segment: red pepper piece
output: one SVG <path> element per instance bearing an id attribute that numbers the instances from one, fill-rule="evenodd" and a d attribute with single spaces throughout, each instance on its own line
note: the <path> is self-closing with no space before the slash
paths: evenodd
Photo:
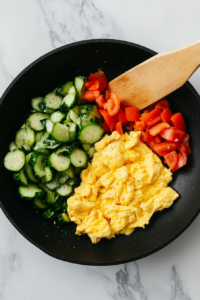
<path id="1" fill-rule="evenodd" d="M 178 161 L 178 155 L 176 151 L 175 150 L 171 152 L 164 156 L 165 162 L 169 167 L 172 171 L 176 166 Z"/>
<path id="2" fill-rule="evenodd" d="M 164 108 L 164 110 L 161 114 L 161 119 L 162 121 L 167 123 L 170 124 L 171 124 L 171 118 L 173 115 L 173 114 L 168 106 L 165 110 Z"/>
<path id="3" fill-rule="evenodd" d="M 115 123 L 113 117 L 112 117 L 109 115 L 107 110 L 99 109 L 99 111 L 103 117 L 109 128 L 111 132 L 112 132 L 115 126 Z"/>
<path id="4" fill-rule="evenodd" d="M 119 122 L 115 124 L 115 130 L 121 135 L 123 135 L 123 131 L 121 122 Z"/>
<path id="5" fill-rule="evenodd" d="M 151 121 L 157 117 L 160 116 L 162 111 L 160 110 L 162 109 L 156 108 L 155 109 L 151 111 L 144 116 L 141 117 L 140 120 L 145 121 L 143 122 L 148 123 L 150 121 Z"/>
<path id="6" fill-rule="evenodd" d="M 144 121 L 136 121 L 134 125 L 133 126 L 136 130 L 143 131 L 145 129 L 145 125 Z"/>
<path id="7" fill-rule="evenodd" d="M 160 123 L 156 125 L 149 130 L 149 133 L 153 136 L 155 136 L 162 132 L 164 129 L 169 128 L 170 128 L 170 125 L 167 123 L 163 122 L 161 123 Z"/>
<path id="8" fill-rule="evenodd" d="M 158 144 L 155 146 L 154 147 L 155 152 L 159 154 L 159 156 L 164 156 L 173 151 L 174 150 L 179 149 L 180 145 L 179 143 L 169 142 L 165 142 Z"/>
<path id="9" fill-rule="evenodd" d="M 118 119 L 122 124 L 123 126 L 125 122 L 126 124 L 127 120 L 126 115 L 124 111 L 120 108 L 117 114 Z"/>
<path id="10" fill-rule="evenodd" d="M 171 128 L 164 129 L 160 134 L 161 137 L 166 140 L 169 141 L 177 142 L 182 143 L 182 141 L 185 137 L 186 136 L 186 132 L 185 132 L 180 129 L 173 127 L 169 127 Z"/>
<path id="11" fill-rule="evenodd" d="M 140 121 L 140 117 L 141 117 L 139 109 L 135 107 L 126 107 L 125 110 L 126 117 L 128 121 Z"/>
<path id="12" fill-rule="evenodd" d="M 157 124 L 161 121 L 161 117 L 159 116 L 154 119 L 148 122 L 147 122 L 146 126 L 149 128 L 151 128 Z"/>
<path id="13" fill-rule="evenodd" d="M 171 117 L 171 120 L 174 127 L 178 128 L 186 132 L 186 125 L 181 113 L 177 113 L 175 114 Z"/>

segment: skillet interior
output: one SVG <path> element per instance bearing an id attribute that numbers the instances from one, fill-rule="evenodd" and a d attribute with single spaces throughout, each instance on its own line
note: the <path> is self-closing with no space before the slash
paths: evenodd
<path id="1" fill-rule="evenodd" d="M 138 259 L 148 255 L 160 249 L 169 243 L 185 230 L 198 214 L 200 205 L 200 186 L 199 182 L 200 174 L 200 97 L 192 86 L 188 83 L 167 97 L 172 111 L 182 113 L 186 121 L 187 127 L 191 140 L 192 155 L 188 157 L 188 162 L 186 166 L 175 173 L 171 186 L 181 195 L 172 207 L 154 215 L 146 229 L 137 229 L 129 236 L 120 235 L 110 240 L 105 239 L 96 245 L 92 245 L 90 240 L 86 235 L 81 237 L 75 236 L 75 224 L 71 223 L 65 226 L 56 225 L 43 221 L 40 215 L 36 214 L 26 201 L 22 201 L 17 195 L 17 187 L 12 178 L 12 173 L 5 170 L 3 164 L 3 159 L 8 150 L 8 145 L 14 138 L 16 131 L 21 125 L 29 114 L 31 98 L 40 95 L 44 95 L 66 81 L 78 75 L 86 75 L 100 68 L 105 71 L 107 78 L 111 80 L 125 71 L 153 56 L 155 52 L 135 44 L 112 40 L 93 40 L 80 42 L 65 46 L 53 51 L 42 57 L 26 68 L 12 83 L 1 98 L 0 115 L 1 138 L 0 157 L 1 190 L 0 199 L 1 207 L 8 218 L 21 234 L 36 246 L 48 254 L 59 259 L 76 263 L 92 265 L 106 265 L 117 264 Z"/>

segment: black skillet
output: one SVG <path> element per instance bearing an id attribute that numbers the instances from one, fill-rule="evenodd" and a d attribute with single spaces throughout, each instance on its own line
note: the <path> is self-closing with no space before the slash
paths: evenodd
<path id="1" fill-rule="evenodd" d="M 3 211 L 9 220 L 22 235 L 41 250 L 54 257 L 69 262 L 88 265 L 113 265 L 140 259 L 157 251 L 171 242 L 181 234 L 191 223 L 199 213 L 200 201 L 200 97 L 193 87 L 188 82 L 182 87 L 167 97 L 173 112 L 181 112 L 186 122 L 192 150 L 192 155 L 188 157 L 187 165 L 174 173 L 172 186 L 180 195 L 172 207 L 161 212 L 157 212 L 152 218 L 149 225 L 144 229 L 136 229 L 130 236 L 120 235 L 110 240 L 103 239 L 99 244 L 93 245 L 87 235 L 79 237 L 75 235 L 76 224 L 71 223 L 64 226 L 43 221 L 40 215 L 36 214 L 29 205 L 28 201 L 21 200 L 17 194 L 17 187 L 12 178 L 12 173 L 4 169 L 3 159 L 8 150 L 8 145 L 14 138 L 16 131 L 26 119 L 30 109 L 30 98 L 40 95 L 44 95 L 66 81 L 71 79 L 78 75 L 87 75 L 99 69 L 104 70 L 109 81 L 126 71 L 156 54 L 155 52 L 144 47 L 131 43 L 113 40 L 91 40 L 71 44 L 55 50 L 41 57 L 22 71 L 6 90 L 1 99 L 0 114 L 0 139 L 1 143 L 0 152 L 0 172 L 1 176 L 0 185 L 0 204 Z"/>

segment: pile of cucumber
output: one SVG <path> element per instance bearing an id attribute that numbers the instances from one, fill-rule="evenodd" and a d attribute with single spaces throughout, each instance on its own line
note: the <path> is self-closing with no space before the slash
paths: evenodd
<path id="1" fill-rule="evenodd" d="M 4 162 L 5 169 L 16 172 L 13 175 L 15 181 L 19 186 L 18 190 L 21 198 L 29 200 L 37 212 L 42 212 L 42 217 L 46 220 L 52 220 L 58 217 L 59 223 L 71 222 L 67 212 L 67 198 L 73 194 L 74 188 L 77 184 L 77 177 L 82 170 L 87 167 L 88 160 L 93 158 L 95 151 L 94 143 L 100 140 L 105 132 L 99 124 L 101 117 L 96 106 L 92 105 L 83 104 L 82 96 L 85 88 L 84 83 L 87 77 L 77 76 L 74 81 L 70 81 L 43 97 L 38 97 L 31 100 L 32 111 L 27 120 L 16 133 L 15 140 L 9 144 L 9 151 L 5 157 Z"/>

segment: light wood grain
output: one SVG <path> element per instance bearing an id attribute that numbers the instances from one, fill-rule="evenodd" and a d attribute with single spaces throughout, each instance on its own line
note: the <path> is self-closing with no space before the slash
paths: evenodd
<path id="1" fill-rule="evenodd" d="M 135 106 L 142 109 L 159 100 L 166 96 L 183 85 L 193 73 L 200 65 L 200 42 L 181 48 L 156 55 L 150 59 L 140 64 L 111 81 L 108 85 L 108 90 L 117 94 L 121 101 L 122 107 L 131 106 Z"/>

